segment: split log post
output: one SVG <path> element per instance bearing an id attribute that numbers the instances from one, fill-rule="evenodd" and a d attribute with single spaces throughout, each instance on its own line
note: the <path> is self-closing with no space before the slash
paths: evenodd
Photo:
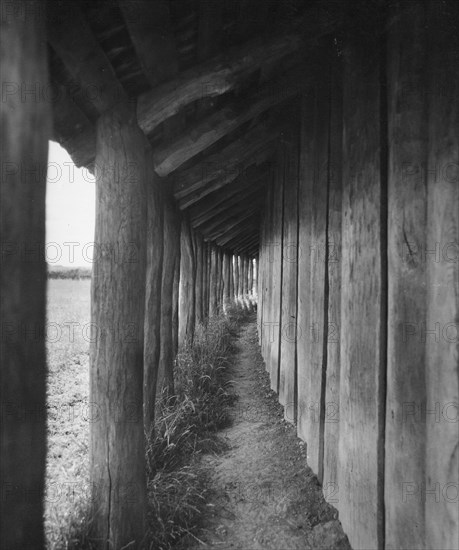
<path id="1" fill-rule="evenodd" d="M 181 246 L 180 278 L 179 293 L 179 319 L 178 342 L 179 348 L 192 343 L 194 337 L 196 304 L 195 297 L 196 275 L 196 263 L 192 229 L 187 215 L 182 213 L 180 242 Z"/>
<path id="2" fill-rule="evenodd" d="M 457 548 L 459 536 L 458 497 L 458 467 L 459 459 L 458 426 L 459 379 L 458 374 L 459 266 L 458 260 L 459 244 L 459 82 L 458 67 L 459 37 L 457 31 L 459 8 L 458 3 L 450 0 L 439 4 L 433 0 L 428 3 L 429 58 L 426 72 L 428 79 L 427 96 L 429 100 L 428 134 L 429 138 L 426 173 L 427 193 L 427 242 L 424 259 L 427 264 L 427 313 L 424 326 L 417 320 L 421 343 L 426 340 L 426 403 L 431 412 L 440 403 L 441 411 L 440 421 L 432 413 L 427 423 L 425 489 L 437 493 L 425 495 L 426 548 Z M 421 480 L 418 486 L 421 492 L 423 486 Z"/>
<path id="3" fill-rule="evenodd" d="M 179 340 L 178 336 L 179 330 L 179 299 L 180 277 L 181 255 L 180 232 L 181 234 L 181 220 L 177 212 L 177 227 L 179 236 L 179 240 L 174 270 L 173 290 L 172 299 L 172 333 L 173 355 L 175 359 L 178 352 L 178 344 Z"/>
<path id="4" fill-rule="evenodd" d="M 144 535 L 146 507 L 145 451 L 142 407 L 143 401 L 143 363 L 146 262 L 147 168 L 146 139 L 137 125 L 133 106 L 119 106 L 118 110 L 101 115 L 97 123 L 96 186 L 96 216 L 95 243 L 98 250 L 104 251 L 93 264 L 92 289 L 90 368 L 90 402 L 95 404 L 97 419 L 90 424 L 90 478 L 92 490 L 93 516 L 92 530 L 95 537 L 118 548 L 130 544 L 139 545 Z"/>
<path id="5" fill-rule="evenodd" d="M 37 99 L 29 90 L 39 86 L 47 90 L 48 82 L 46 36 L 43 22 L 37 15 L 43 12 L 40 1 L 10 3 L 2 0 L 0 6 L 2 13 L 1 26 L 2 82 L 7 84 L 1 106 L 1 154 L 2 164 L 0 220 L 2 246 L 1 275 L 1 298 L 0 312 L 2 331 L 0 388 L 2 409 L 1 434 L 1 475 L 2 497 L 0 505 L 1 539 L 5 548 L 44 548 L 43 510 L 46 446 L 46 365 L 44 329 L 46 321 L 46 265 L 44 256 L 46 175 L 48 145 L 51 129 L 51 115 L 48 102 Z M 22 95 L 21 87 L 27 89 L 26 95 Z"/>
<path id="6" fill-rule="evenodd" d="M 293 120 L 284 132 L 281 144 L 281 161 L 283 170 L 284 192 L 284 209 L 283 230 L 282 286 L 281 329 L 280 353 L 281 361 L 279 383 L 279 400 L 284 406 L 284 417 L 288 422 L 295 423 L 297 416 L 297 394 L 296 390 L 297 362 L 297 287 L 298 265 L 298 177 L 299 127 Z"/>
<path id="7" fill-rule="evenodd" d="M 380 80 L 386 60 L 381 59 L 382 47 L 378 33 L 367 32 L 348 40 L 343 57 L 343 149 L 346 153 L 343 158 L 342 277 L 341 326 L 347 328 L 341 332 L 340 421 L 340 436 L 338 465 L 339 509 L 340 519 L 353 547 L 373 549 L 383 547 L 384 527 L 383 477 L 386 358 L 386 327 L 387 323 L 384 294 L 387 282 L 385 260 L 387 253 L 385 240 L 387 219 L 386 188 L 384 169 L 386 162 L 384 147 L 387 137 L 381 124 L 382 89 Z"/>
<path id="8" fill-rule="evenodd" d="M 230 263 L 229 264 L 230 258 L 228 253 L 224 251 L 223 254 L 223 286 L 224 298 L 223 303 L 224 311 L 226 311 L 228 307 L 230 298 L 230 277 L 229 273 Z"/>
<path id="9" fill-rule="evenodd" d="M 342 200 L 342 71 L 341 58 L 334 58 L 331 66 L 329 161 L 328 180 L 329 191 L 328 208 L 327 249 L 326 253 L 328 272 L 328 299 L 327 364 L 325 390 L 324 453 L 324 462 L 323 485 L 324 495 L 331 504 L 336 504 L 338 489 L 337 477 L 338 473 L 339 435 L 340 424 L 339 405 L 340 371 L 340 331 L 344 329 L 341 325 L 341 265 L 342 261 L 341 246 Z"/>
<path id="10" fill-rule="evenodd" d="M 159 179 L 154 172 L 150 149 L 149 153 L 146 192 L 147 200 L 146 265 L 146 283 L 144 337 L 144 422 L 145 433 L 150 436 L 154 426 L 155 407 L 160 355 L 160 336 L 162 321 L 161 317 L 163 256 L 163 213 L 164 209 L 162 191 L 160 187 Z"/>
<path id="11" fill-rule="evenodd" d="M 195 247 L 196 269 L 196 290 L 195 288 L 196 296 L 196 323 L 202 323 L 204 318 L 203 313 L 203 245 L 203 241 L 202 236 L 194 232 L 195 238 L 194 237 Z"/>
<path id="12" fill-rule="evenodd" d="M 416 415 L 408 414 L 407 403 L 424 403 L 426 398 L 425 347 L 414 337 L 407 337 L 408 328 L 426 317 L 426 267 L 418 252 L 428 244 L 426 239 L 427 223 L 426 214 L 427 190 L 421 174 L 427 157 L 426 76 L 426 59 L 427 51 L 425 9 L 421 4 L 414 4 L 409 11 L 402 14 L 396 9 L 390 14 L 394 21 L 389 34 L 387 47 L 388 63 L 388 130 L 389 134 L 388 199 L 389 203 L 388 244 L 388 349 L 387 403 L 385 443 L 386 448 L 385 465 L 385 528 L 386 544 L 391 548 L 415 547 L 425 549 L 425 504 L 422 498 L 414 499 L 402 494 L 402 488 L 425 477 L 425 425 Z M 411 257 L 409 246 L 415 251 Z"/>
<path id="13" fill-rule="evenodd" d="M 228 265 L 229 273 L 229 299 L 231 304 L 235 303 L 234 302 L 234 256 L 233 254 L 229 254 L 229 267 Z"/>
<path id="14" fill-rule="evenodd" d="M 210 247 L 210 288 L 209 311 L 209 316 L 210 318 L 216 315 L 218 307 L 217 298 L 217 249 L 215 245 L 211 244 Z"/>
<path id="15" fill-rule="evenodd" d="M 161 321 L 160 348 L 159 373 L 157 390 L 162 391 L 164 387 L 169 395 L 174 394 L 174 385 L 173 368 L 175 356 L 174 353 L 173 330 L 173 311 L 174 277 L 177 265 L 179 261 L 180 235 L 180 224 L 179 215 L 172 195 L 165 192 L 164 203 L 163 235 L 164 245 L 161 296 Z"/>
<path id="16" fill-rule="evenodd" d="M 202 259 L 203 263 L 203 285 L 202 298 L 203 302 L 202 306 L 203 320 L 205 323 L 208 316 L 209 298 L 209 282 L 208 273 L 209 275 L 208 264 L 209 259 L 208 256 L 208 243 L 203 241 L 203 255 Z"/>
<path id="17" fill-rule="evenodd" d="M 238 265 L 239 259 L 238 255 L 234 255 L 233 258 L 233 262 L 234 284 L 234 297 L 236 305 L 238 303 L 239 289 L 239 270 Z"/>

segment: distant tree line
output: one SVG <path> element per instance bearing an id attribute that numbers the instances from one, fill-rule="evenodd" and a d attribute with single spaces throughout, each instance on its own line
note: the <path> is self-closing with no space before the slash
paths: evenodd
<path id="1" fill-rule="evenodd" d="M 87 279 L 91 278 L 91 269 L 82 267 L 72 268 L 67 268 L 59 266 L 53 267 L 48 266 L 48 279 Z"/>

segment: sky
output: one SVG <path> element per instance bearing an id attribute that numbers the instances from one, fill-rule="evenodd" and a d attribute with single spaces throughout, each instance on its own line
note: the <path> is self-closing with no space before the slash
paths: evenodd
<path id="1" fill-rule="evenodd" d="M 67 152 L 57 143 L 50 141 L 49 145 L 46 202 L 46 246 L 45 251 L 47 262 L 52 265 L 59 265 L 77 267 L 91 267 L 92 263 L 95 220 L 95 184 L 94 177 L 85 169 L 76 168 Z"/>

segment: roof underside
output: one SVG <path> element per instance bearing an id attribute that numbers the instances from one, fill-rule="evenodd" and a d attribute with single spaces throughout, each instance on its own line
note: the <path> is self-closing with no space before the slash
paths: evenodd
<path id="1" fill-rule="evenodd" d="M 138 122 L 152 146 L 156 171 L 163 185 L 172 190 L 180 208 L 189 212 L 192 224 L 205 238 L 235 252 L 255 255 L 258 249 L 259 220 L 265 187 L 271 176 L 271 162 L 277 136 L 295 97 L 305 84 L 304 69 L 298 71 L 312 45 L 335 27 L 343 1 L 295 0 L 69 0 L 48 3 L 48 34 L 51 84 L 54 90 L 54 139 L 67 149 L 77 166 L 93 167 L 95 155 L 95 124 L 100 114 L 126 100 L 136 101 Z"/>

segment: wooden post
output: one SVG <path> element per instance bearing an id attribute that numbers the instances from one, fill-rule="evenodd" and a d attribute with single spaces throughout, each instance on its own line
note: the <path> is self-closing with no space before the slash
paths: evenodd
<path id="1" fill-rule="evenodd" d="M 229 254 L 229 282 L 230 286 L 229 291 L 229 299 L 231 304 L 235 303 L 234 302 L 234 256 L 231 254 Z"/>
<path id="2" fill-rule="evenodd" d="M 187 216 L 182 213 L 181 230 L 181 252 L 180 275 L 179 298 L 179 320 L 178 343 L 179 347 L 192 343 L 194 334 L 195 322 L 195 291 L 196 269 L 196 263 L 193 242 L 192 230 Z"/>
<path id="3" fill-rule="evenodd" d="M 386 315 L 384 294 L 387 281 L 385 264 L 386 191 L 384 145 L 387 138 L 381 125 L 382 89 L 380 80 L 384 61 L 381 57 L 382 46 L 377 33 L 366 32 L 349 40 L 344 52 L 343 97 L 343 163 L 342 274 L 341 326 L 346 328 L 341 331 L 340 422 L 340 434 L 338 470 L 339 501 L 337 505 L 343 526 L 353 548 L 377 549 L 383 546 L 384 531 L 383 520 L 383 481 L 386 354 Z"/>
<path id="4" fill-rule="evenodd" d="M 208 243 L 203 241 L 203 255 L 202 259 L 203 263 L 203 289 L 202 293 L 203 305 L 202 303 L 203 309 L 203 317 L 204 323 L 208 317 L 209 301 L 209 282 L 208 273 L 209 275 L 208 264 L 209 259 L 208 256 Z"/>
<path id="5" fill-rule="evenodd" d="M 284 202 L 283 237 L 282 280 L 281 335 L 280 351 L 281 363 L 279 382 L 279 400 L 284 406 L 284 418 L 291 423 L 296 422 L 297 408 L 296 376 L 297 366 L 296 360 L 297 344 L 297 285 L 298 263 L 298 169 L 299 129 L 295 122 L 290 125 L 284 133 L 283 139 L 281 143 L 281 161 L 283 170 L 284 188 Z"/>
<path id="6" fill-rule="evenodd" d="M 145 453 L 142 406 L 143 400 L 143 362 L 146 261 L 146 165 L 146 139 L 137 125 L 133 108 L 120 106 L 117 111 L 104 114 L 97 121 L 96 183 L 96 215 L 95 246 L 99 252 L 93 267 L 92 290 L 92 330 L 90 356 L 90 402 L 94 404 L 94 420 L 90 425 L 90 475 L 93 509 L 93 534 L 106 545 L 120 548 L 128 544 L 139 545 L 144 534 L 146 506 Z"/>
<path id="7" fill-rule="evenodd" d="M 234 293 L 235 302 L 238 303 L 239 293 L 239 259 L 238 255 L 234 255 L 233 258 L 233 263 L 234 283 L 234 287 L 235 295 Z"/>
<path id="8" fill-rule="evenodd" d="M 159 179 L 154 172 L 150 151 L 147 177 L 148 181 L 146 188 L 147 202 L 147 221 L 146 244 L 147 257 L 146 270 L 146 290 L 144 338 L 144 422 L 145 433 L 149 436 L 153 430 L 160 355 L 161 309 L 163 257 L 163 213 L 164 209 L 162 192 L 159 186 Z"/>
<path id="9" fill-rule="evenodd" d="M 210 245 L 210 288 L 209 311 L 209 317 L 212 317 L 217 314 L 217 310 L 218 306 L 217 301 L 217 249 L 215 245 Z"/>
<path id="10" fill-rule="evenodd" d="M 230 258 L 228 252 L 223 252 L 223 288 L 224 298 L 223 303 L 225 312 L 229 304 L 230 296 Z"/>
<path id="11" fill-rule="evenodd" d="M 426 401 L 425 348 L 412 333 L 421 320 L 426 320 L 426 267 L 420 251 L 428 245 L 426 212 L 427 194 L 426 184 L 421 172 L 426 164 L 428 134 L 426 111 L 426 59 L 427 51 L 425 7 L 415 2 L 409 11 L 402 10 L 391 13 L 394 23 L 390 28 L 387 50 L 388 60 L 388 103 L 389 161 L 388 184 L 389 215 L 388 232 L 388 357 L 385 471 L 385 520 L 386 546 L 390 548 L 425 547 L 425 499 L 407 496 L 414 484 L 425 477 L 425 424 L 419 420 L 419 415 L 411 414 L 419 404 Z"/>
<path id="12" fill-rule="evenodd" d="M 195 239 L 194 237 L 195 247 L 196 271 L 196 323 L 202 323 L 203 321 L 203 254 L 203 240 L 201 235 L 195 233 Z"/>
<path id="13" fill-rule="evenodd" d="M 1 539 L 4 548 L 44 548 L 43 514 L 46 444 L 46 365 L 44 329 L 46 321 L 46 265 L 44 255 L 45 231 L 45 202 L 47 155 L 51 126 L 49 103 L 39 98 L 40 90 L 48 90 L 47 49 L 43 21 L 37 15 L 44 12 L 40 1 L 10 3 L 2 0 L 0 7 L 2 13 L 1 24 L 2 77 L 1 128 L 1 162 L 2 166 L 0 210 L 0 227 L 2 244 L 0 313 L 2 330 L 2 342 L 0 355 L 1 375 L 0 387 L 2 412 L 1 429 L 1 478 L 2 496 L 0 505 Z"/>
<path id="14" fill-rule="evenodd" d="M 217 249 L 217 310 L 219 314 L 222 310 L 223 300 L 223 259 L 222 250 L 219 246 Z"/>
<path id="15" fill-rule="evenodd" d="M 325 389 L 324 448 L 324 465 L 323 484 L 324 496 L 334 506 L 338 498 L 338 464 L 340 423 L 339 406 L 340 371 L 340 336 L 341 330 L 346 330 L 341 325 L 341 267 L 342 181 L 342 69 L 341 58 L 336 57 L 332 63 L 331 74 L 329 156 L 328 183 L 329 188 L 328 207 L 328 221 L 326 250 L 328 274 L 327 364 Z"/>
<path id="16" fill-rule="evenodd" d="M 178 339 L 179 323 L 179 299 L 180 277 L 181 255 L 180 237 L 181 227 L 181 221 L 179 217 L 177 220 L 177 224 L 179 236 L 179 243 L 177 251 L 177 254 L 174 271 L 173 291 L 172 298 L 172 334 L 173 356 L 175 358 L 178 352 L 178 345 L 179 337 Z"/>
<path id="17" fill-rule="evenodd" d="M 165 194 L 163 227 L 164 249 L 161 294 L 161 321 L 159 375 L 157 390 L 161 391 L 164 387 L 171 396 L 174 392 L 173 364 L 175 356 L 174 352 L 173 329 L 173 316 L 174 276 L 179 259 L 180 237 L 180 222 L 178 213 L 173 196 Z"/>
<path id="18" fill-rule="evenodd" d="M 419 327 L 421 345 L 426 342 L 426 407 L 428 411 L 426 422 L 426 460 L 425 491 L 435 491 L 435 494 L 425 492 L 426 548 L 457 548 L 459 536 L 458 497 L 459 448 L 458 439 L 458 407 L 459 397 L 458 356 L 459 282 L 459 78 L 457 69 L 459 46 L 457 23 L 459 19 L 459 8 L 458 3 L 450 0 L 439 4 L 433 0 L 428 3 L 429 56 L 426 74 L 428 79 L 427 96 L 429 104 L 428 134 L 429 138 L 427 166 L 424 173 L 427 185 L 427 244 L 423 258 L 427 266 L 427 313 L 424 326 Z M 441 412 L 432 414 L 439 406 Z M 418 485 L 421 491 L 423 486 L 421 481 Z M 418 328 L 422 319 L 417 318 Z"/>

